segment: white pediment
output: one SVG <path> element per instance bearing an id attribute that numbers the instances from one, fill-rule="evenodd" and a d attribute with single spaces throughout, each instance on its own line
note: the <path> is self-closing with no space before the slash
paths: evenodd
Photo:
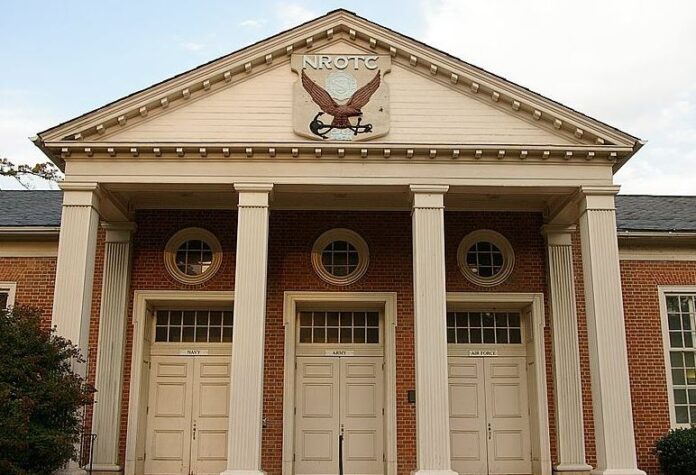
<path id="1" fill-rule="evenodd" d="M 193 147 L 197 144 L 228 144 L 235 146 L 298 144 L 302 147 L 336 142 L 298 135 L 293 129 L 293 90 L 300 77 L 291 68 L 291 56 L 301 54 L 375 54 L 388 56 L 392 65 L 381 81 L 388 87 L 389 113 L 389 131 L 363 144 L 389 147 L 428 144 L 482 148 L 535 147 L 540 146 L 583 147 L 600 152 L 602 147 L 618 147 L 619 159 L 629 156 L 638 142 L 636 138 L 487 72 L 343 10 L 339 10 L 131 95 L 39 134 L 37 144 L 53 158 L 79 148 L 88 155 L 101 147 L 108 151 L 120 144 Z"/>

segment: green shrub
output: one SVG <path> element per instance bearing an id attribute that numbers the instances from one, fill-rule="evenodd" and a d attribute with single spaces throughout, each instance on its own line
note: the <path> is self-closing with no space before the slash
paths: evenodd
<path id="1" fill-rule="evenodd" d="M 666 475 L 691 475 L 696 474 L 696 427 L 685 429 L 674 429 L 656 442 L 655 452 L 659 461 L 662 471 Z"/>
<path id="2" fill-rule="evenodd" d="M 80 375 L 73 372 L 73 361 L 84 362 L 77 347 L 67 340 L 56 335 L 55 331 L 41 328 L 41 314 L 34 308 L 16 307 L 10 311 L 0 311 L 0 473 L 16 475 L 47 474 L 61 467 L 69 460 L 75 458 L 76 446 L 80 440 L 82 425 L 79 409 L 90 402 L 93 390 Z"/>

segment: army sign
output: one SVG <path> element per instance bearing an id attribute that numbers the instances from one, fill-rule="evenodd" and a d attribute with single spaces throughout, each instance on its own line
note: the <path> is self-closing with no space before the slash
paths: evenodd
<path id="1" fill-rule="evenodd" d="M 363 54 L 295 54 L 291 60 L 291 67 L 300 77 L 294 86 L 294 99 L 293 122 L 294 131 L 299 135 L 317 140 L 350 141 L 362 141 L 372 139 L 386 135 L 389 130 L 389 96 L 388 85 L 384 80 L 384 75 L 391 70 L 391 57 L 387 55 Z"/>

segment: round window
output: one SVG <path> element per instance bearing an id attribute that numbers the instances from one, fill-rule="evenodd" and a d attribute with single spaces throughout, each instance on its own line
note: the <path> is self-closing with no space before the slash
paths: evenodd
<path id="1" fill-rule="evenodd" d="M 212 233 L 202 228 L 187 228 L 176 233 L 167 244 L 164 255 L 165 265 L 170 274 L 176 279 L 183 283 L 190 284 L 196 284 L 204 282 L 211 278 L 218 270 L 222 259 L 222 255 L 220 243 Z"/>
<path id="2" fill-rule="evenodd" d="M 363 276 L 367 269 L 369 261 L 369 253 L 367 244 L 358 234 L 350 230 L 341 228 L 328 231 L 321 235 L 315 243 L 312 252 L 312 263 L 315 270 L 322 279 L 334 285 L 347 285 L 353 283 Z"/>
<path id="3" fill-rule="evenodd" d="M 514 255 L 512 247 L 506 238 L 499 233 L 491 230 L 478 230 L 467 235 L 461 242 L 457 253 L 460 270 L 469 281 L 481 286 L 495 286 L 506 280 L 512 272 L 514 265 Z"/>

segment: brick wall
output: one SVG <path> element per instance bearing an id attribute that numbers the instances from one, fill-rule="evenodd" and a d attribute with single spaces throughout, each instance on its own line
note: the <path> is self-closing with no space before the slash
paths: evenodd
<path id="1" fill-rule="evenodd" d="M 658 286 L 685 285 L 696 285 L 696 261 L 652 261 L 622 260 L 621 264 L 622 284 L 627 338 L 628 356 L 634 424 L 639 467 L 651 475 L 660 474 L 656 458 L 652 452 L 656 440 L 667 432 L 670 426 L 668 399 L 659 301 Z"/>
<path id="2" fill-rule="evenodd" d="M 15 305 L 26 305 L 36 307 L 41 311 L 46 327 L 50 327 L 56 267 L 56 257 L 0 257 L 0 281 L 17 282 Z"/>

